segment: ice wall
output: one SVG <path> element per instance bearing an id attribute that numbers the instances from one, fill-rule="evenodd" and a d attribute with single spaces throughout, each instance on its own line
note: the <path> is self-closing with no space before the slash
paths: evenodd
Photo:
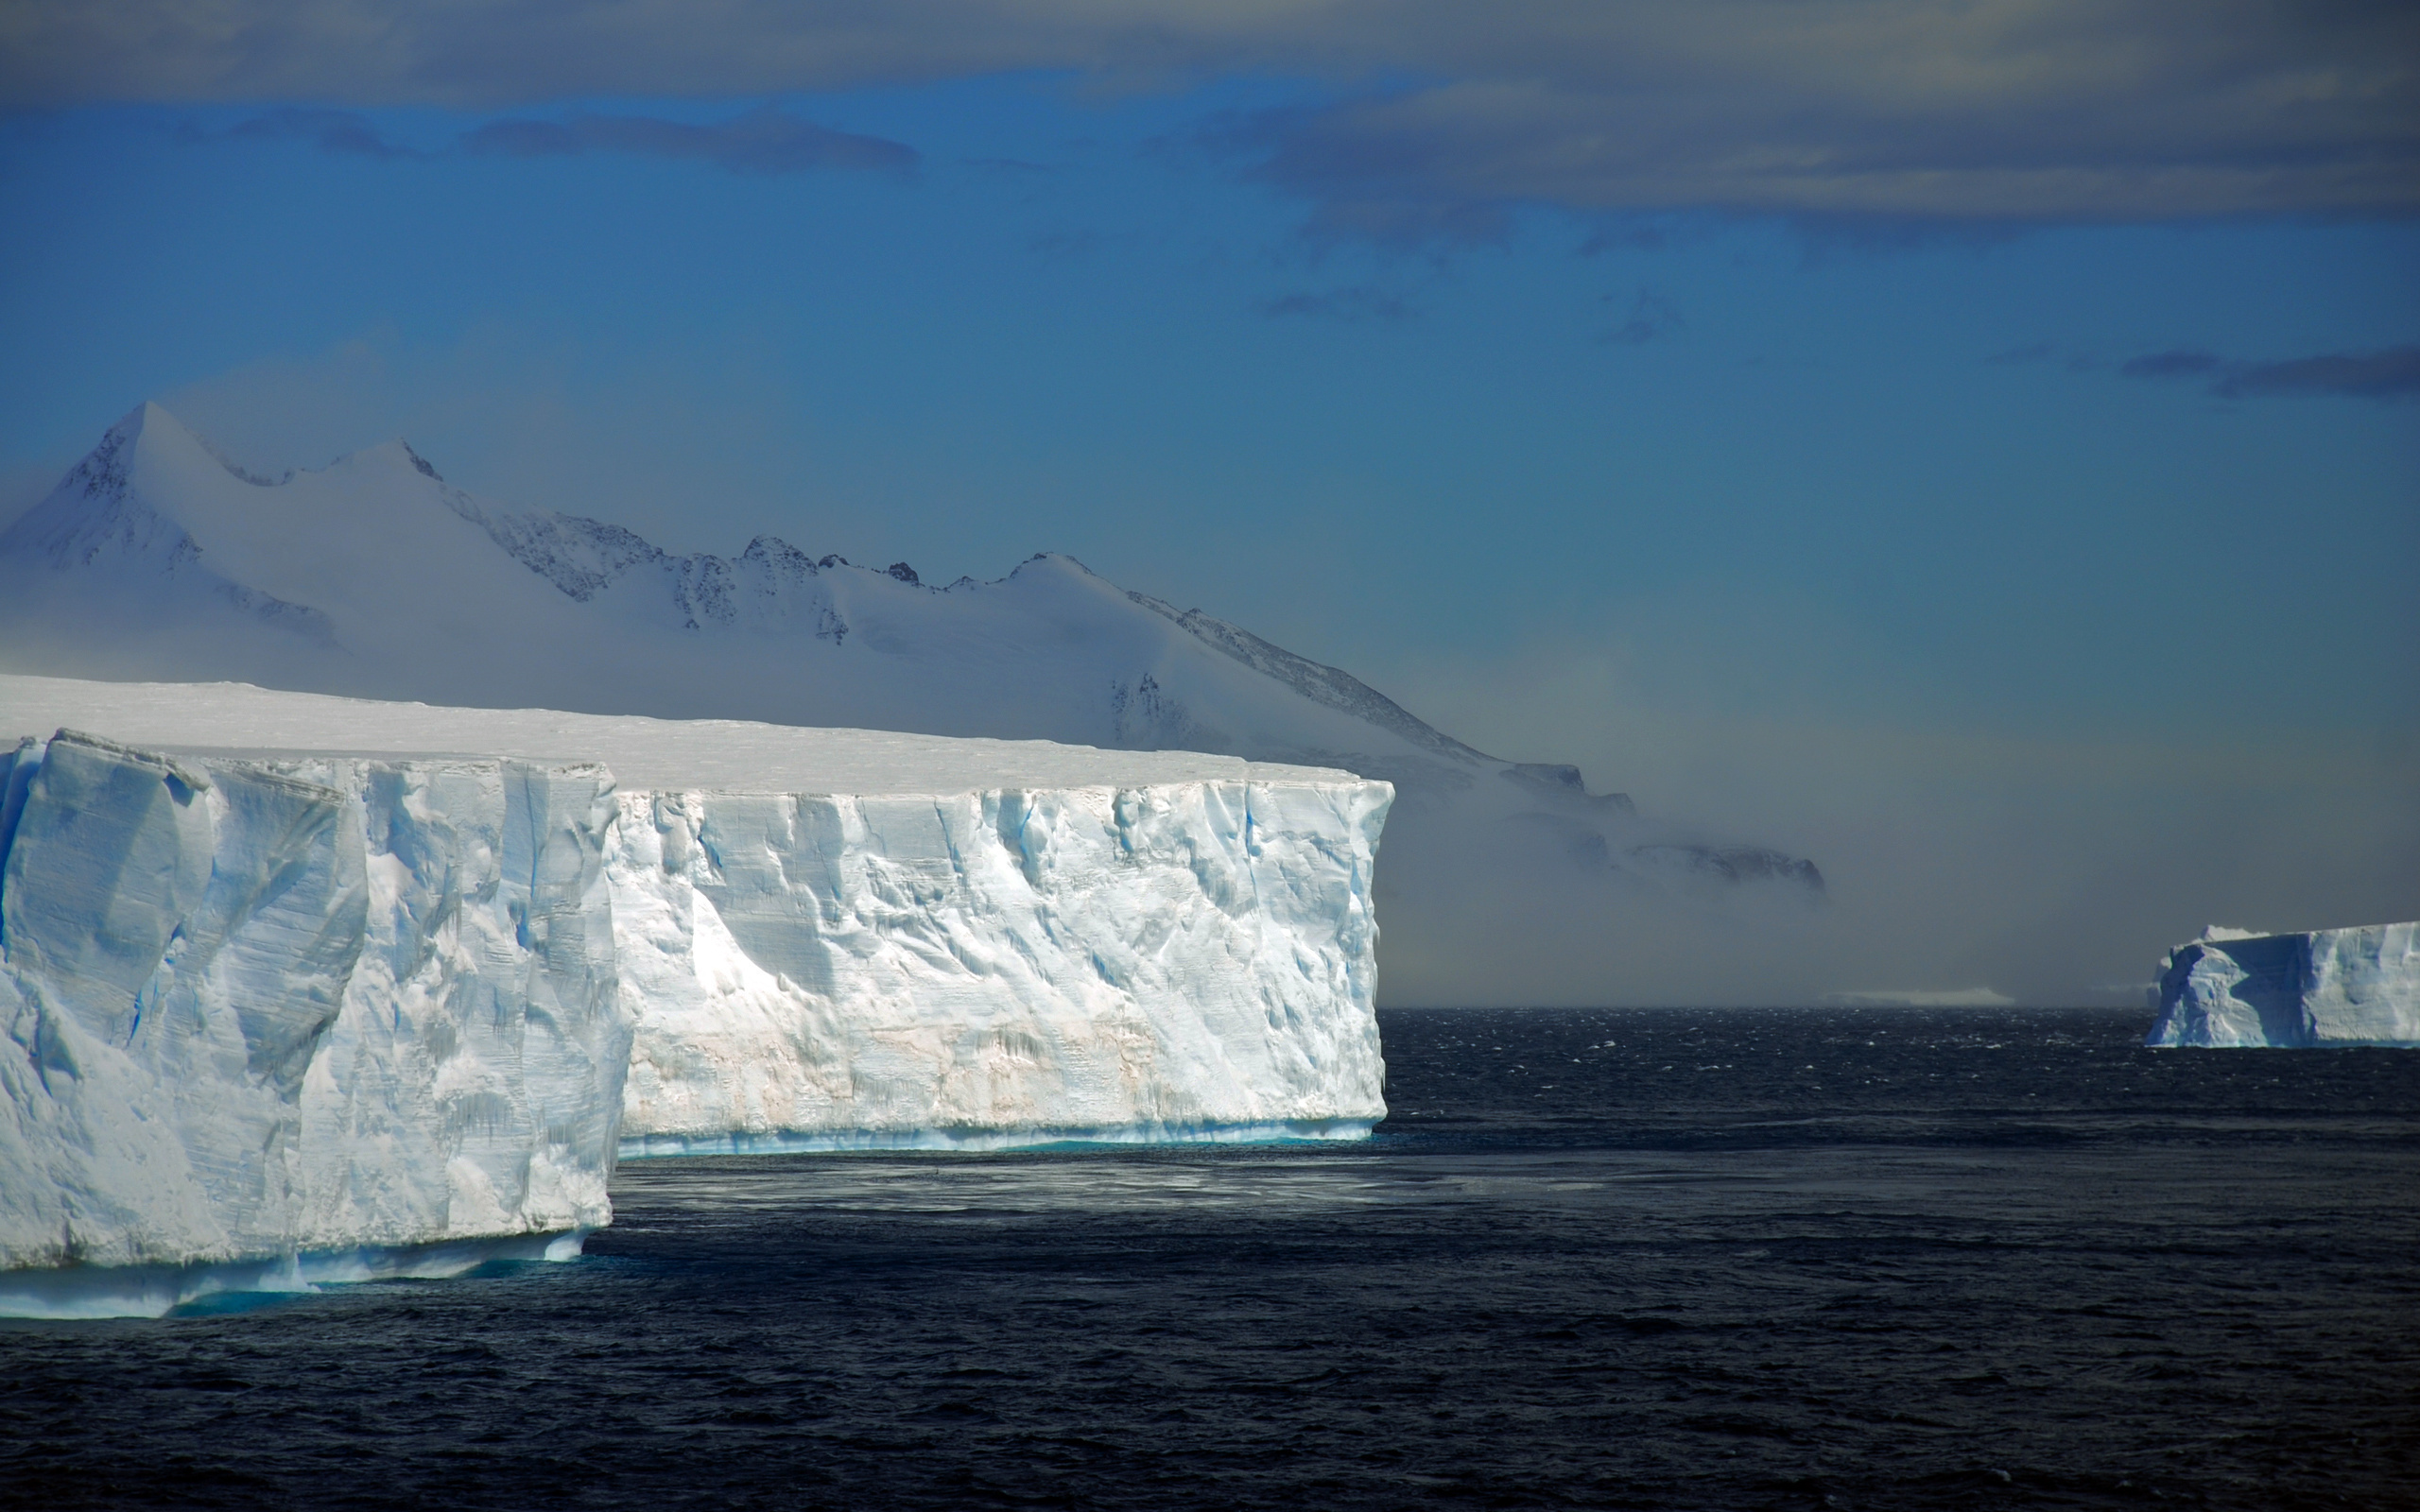
<path id="1" fill-rule="evenodd" d="M 1342 772 L 1199 755 L 702 721 L 436 708 L 214 685 L 112 684 L 0 675 L 0 728 L 100 727 L 154 753 L 74 735 L 22 748 L 8 790 L 28 817 L 0 824 L 0 1010 L 16 1040 L 0 1053 L 0 1268 L 78 1259 L 122 1266 L 584 1227 L 604 1220 L 603 1177 L 616 1145 L 625 1153 L 1360 1134 L 1385 1113 L 1374 997 L 1374 857 L 1393 790 Z"/>
<path id="2" fill-rule="evenodd" d="M 1373 860 L 1391 789 L 1325 772 L 1293 779 L 872 796 L 624 792 L 611 868 L 624 981 L 639 1021 L 624 1118 L 624 1154 L 892 1144 L 985 1146 L 1066 1137 L 1138 1139 L 1358 1135 L 1385 1113 L 1374 991 Z"/>
<path id="3" fill-rule="evenodd" d="M 268 760 L 159 755 L 63 730 L 0 758 L 0 1267 L 169 1266 L 559 1232 L 603 1225 L 631 1025 L 614 978 L 604 845 L 614 813 L 611 777 L 601 765 L 471 758 L 312 757 Z"/>
<path id="4" fill-rule="evenodd" d="M 2165 960 L 2153 1005 L 2158 1016 L 2145 1041 L 2152 1046 L 2230 1047 L 2420 1046 L 2420 924 L 2406 922 L 2300 934 L 2251 936 L 2213 929 L 2201 939 L 2177 947 Z"/>

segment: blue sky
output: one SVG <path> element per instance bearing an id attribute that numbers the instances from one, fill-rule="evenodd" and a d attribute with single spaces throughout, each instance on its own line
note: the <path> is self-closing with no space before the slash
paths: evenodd
<path id="1" fill-rule="evenodd" d="M 1073 7 L 919 8 L 878 36 L 811 33 L 733 5 L 726 47 L 640 26 L 512 54 L 528 6 L 460 7 L 496 30 L 418 31 L 369 4 L 269 8 L 243 43 L 187 35 L 133 3 L 105 46 L 72 9 L 35 6 L 4 43 L 0 253 L 0 508 L 29 501 L 135 402 L 155 397 L 248 463 L 305 466 L 398 433 L 474 490 L 615 520 L 676 548 L 733 551 L 760 530 L 856 558 L 991 578 L 1044 548 L 1356 672 L 1483 749 L 1584 765 L 1594 782 L 1749 829 L 1906 900 L 1904 927 L 1983 930 L 1995 907 L 2057 914 L 2062 864 L 2116 875 L 2212 808 L 2259 808 L 2251 855 L 2203 840 L 2169 913 L 2411 915 L 2420 911 L 2420 263 L 2411 27 L 2382 8 L 2298 32 L 2290 7 L 2222 5 L 2192 57 L 2172 7 L 1999 5 L 2056 43 L 1908 43 L 1909 5 L 1834 4 L 1845 39 L 1781 62 L 1783 10 L 1727 3 L 1742 40 L 1634 29 L 1571 43 L 1569 7 L 1510 7 L 1479 46 L 1448 9 L 1273 7 L 1261 29 L 1180 6 L 1144 41 Z M 294 18 L 377 14 L 411 45 L 354 49 Z M 2257 73 L 2272 55 L 2307 103 L 2261 114 Z M 1930 899 L 1980 866 L 1987 875 L 1953 926 Z"/>

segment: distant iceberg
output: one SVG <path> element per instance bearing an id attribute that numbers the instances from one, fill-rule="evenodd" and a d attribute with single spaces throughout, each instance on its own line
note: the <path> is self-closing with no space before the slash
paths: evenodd
<path id="1" fill-rule="evenodd" d="M 2015 1001 L 1986 987 L 1953 989 L 1880 990 L 1848 991 L 1824 994 L 1818 1002 L 1824 1007 L 1921 1007 L 1992 1008 L 2015 1006 Z"/>
<path id="2" fill-rule="evenodd" d="M 2152 1047 L 2257 1047 L 2298 1048 L 2369 1045 L 2420 1047 L 2420 923 L 2404 922 L 2295 934 L 2261 935 L 2216 926 L 2169 953 L 2152 997 L 2157 1017 L 2144 1042 Z"/>

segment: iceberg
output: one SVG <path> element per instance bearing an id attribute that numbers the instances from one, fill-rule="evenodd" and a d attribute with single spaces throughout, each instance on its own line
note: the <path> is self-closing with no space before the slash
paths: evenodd
<path id="1" fill-rule="evenodd" d="M 384 703 L 223 684 L 126 684 L 0 675 L 0 730 L 55 729 L 9 755 L 0 827 L 0 1267 L 147 1267 L 147 1297 L 193 1290 L 192 1268 L 305 1257 L 278 1274 L 376 1273 L 433 1246 L 580 1231 L 610 1221 L 605 1183 L 616 1156 L 869 1146 L 980 1147 L 1061 1141 L 1357 1137 L 1384 1116 L 1370 884 L 1392 787 L 1342 772 L 1214 756 L 748 724 Z"/>
<path id="2" fill-rule="evenodd" d="M 2370 1045 L 2420 1047 L 2420 923 L 2403 922 L 2292 934 L 2264 935 L 2217 927 L 2169 953 L 2151 999 L 2157 1017 L 2144 1042 L 2152 1047 L 2262 1047 L 2293 1048 Z"/>
<path id="3" fill-rule="evenodd" d="M 506 1236 L 567 1235 L 603 1224 L 631 1028 L 614 977 L 603 842 L 613 816 L 611 778 L 600 765 L 468 758 L 299 757 L 263 760 L 147 751 L 63 729 L 0 757 L 0 1267 L 190 1267 Z"/>
<path id="4" fill-rule="evenodd" d="M 1957 989 L 1870 990 L 1825 993 L 1818 1001 L 1824 1007 L 1912 1007 L 2000 1008 L 2015 1006 L 2015 1000 L 1983 986 Z"/>

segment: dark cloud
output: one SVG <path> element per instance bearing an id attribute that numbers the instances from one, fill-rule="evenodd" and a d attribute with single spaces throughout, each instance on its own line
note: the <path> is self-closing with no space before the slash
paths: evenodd
<path id="1" fill-rule="evenodd" d="M 365 117 L 351 112 L 319 109 L 283 109 L 245 120 L 218 134 L 229 140 L 305 140 L 324 151 L 383 159 L 422 156 L 417 150 L 388 142 Z"/>
<path id="2" fill-rule="evenodd" d="M 2119 369 L 2121 376 L 2133 378 L 2179 378 L 2203 376 L 2218 372 L 2224 365 L 2216 354 L 2197 350 L 2171 350 L 2134 358 L 2122 364 Z"/>
<path id="3" fill-rule="evenodd" d="M 2125 362 L 2119 369 L 2120 375 L 2131 378 L 2207 380 L 2207 392 L 2224 399 L 2303 396 L 2350 397 L 2382 399 L 2420 396 L 2420 346 L 2405 345 L 2365 352 L 2326 353 L 2280 361 L 2230 361 L 2199 350 L 2179 350 L 2149 354 Z"/>
<path id="4" fill-rule="evenodd" d="M 1253 171 L 1308 202 L 1314 233 L 1388 242 L 1464 243 L 1500 239 L 1522 207 L 1545 205 L 1582 215 L 1778 215 L 1854 228 L 2009 226 L 2263 215 L 2420 215 L 2420 8 L 2400 0 L 1138 0 L 1119 6 L 1070 6 L 1063 0 L 890 0 L 883 6 L 776 4 L 774 0 L 629 0 L 569 9 L 557 0 L 14 0 L 0 10 L 0 105 L 44 106 L 112 100 L 410 104 L 486 110 L 597 97 L 759 98 L 786 93 L 1043 70 L 1122 86 L 1187 85 L 1222 71 L 1311 80 L 1330 92 L 1326 105 L 1268 117 L 1228 139 Z M 710 146 L 670 131 L 621 128 L 614 148 L 708 157 L 738 166 L 835 163 L 833 144 Z M 501 138 L 536 151 L 597 142 L 568 122 Z"/>
<path id="5" fill-rule="evenodd" d="M 1256 304 L 1256 311 L 1267 318 L 1312 317 L 1355 321 L 1369 319 L 1396 322 L 1417 315 L 1417 307 L 1405 296 L 1364 284 L 1323 291 L 1298 291 L 1272 298 Z"/>
<path id="6" fill-rule="evenodd" d="M 891 140 L 839 131 L 769 108 L 752 111 L 718 124 L 700 125 L 648 116 L 581 114 L 561 120 L 510 119 L 486 124 L 463 137 L 464 149 L 478 154 L 527 157 L 609 152 L 702 161 L 737 172 L 779 174 L 825 169 L 911 171 L 920 161 L 916 149 Z"/>
<path id="7" fill-rule="evenodd" d="M 1260 147 L 1252 171 L 1313 203 L 1312 229 L 1375 227 L 1389 239 L 1482 240 L 1528 205 L 1589 214 L 1785 215 L 1824 244 L 1859 251 L 1948 241 L 1983 245 L 2034 225 L 2304 213 L 2410 215 L 2420 210 L 2420 9 L 2358 4 L 2293 6 L 2260 0 L 2003 0 L 1952 8 L 1891 0 L 1778 4 L 1748 0 L 1651 6 L 1490 8 L 1462 26 L 1438 16 L 1420 84 L 1270 114 L 1229 143 Z"/>
<path id="8" fill-rule="evenodd" d="M 1686 327 L 1675 305 L 1668 298 L 1641 289 L 1631 302 L 1628 317 L 1623 324 L 1604 334 L 1600 339 L 1608 345 L 1639 345 L 1683 331 Z"/>
<path id="9" fill-rule="evenodd" d="M 2420 395 L 2420 346 L 2403 346 L 2367 353 L 2335 353 L 2287 361 L 2245 365 L 2231 372 L 2218 384 L 2217 391 L 2227 398 L 2293 395 L 2338 395 L 2375 398 Z"/>
<path id="10" fill-rule="evenodd" d="M 533 157 L 614 152 L 707 162 L 733 171 L 777 174 L 823 169 L 850 169 L 912 172 L 921 161 L 915 149 L 901 143 L 834 129 L 765 107 L 716 124 L 700 125 L 650 116 L 581 114 L 560 120 L 520 118 L 489 122 L 460 136 L 454 149 L 482 155 Z M 292 108 L 269 112 L 217 132 L 189 131 L 187 136 L 199 140 L 302 141 L 327 152 L 384 159 L 432 157 L 438 154 L 390 142 L 363 115 L 347 111 Z"/>

